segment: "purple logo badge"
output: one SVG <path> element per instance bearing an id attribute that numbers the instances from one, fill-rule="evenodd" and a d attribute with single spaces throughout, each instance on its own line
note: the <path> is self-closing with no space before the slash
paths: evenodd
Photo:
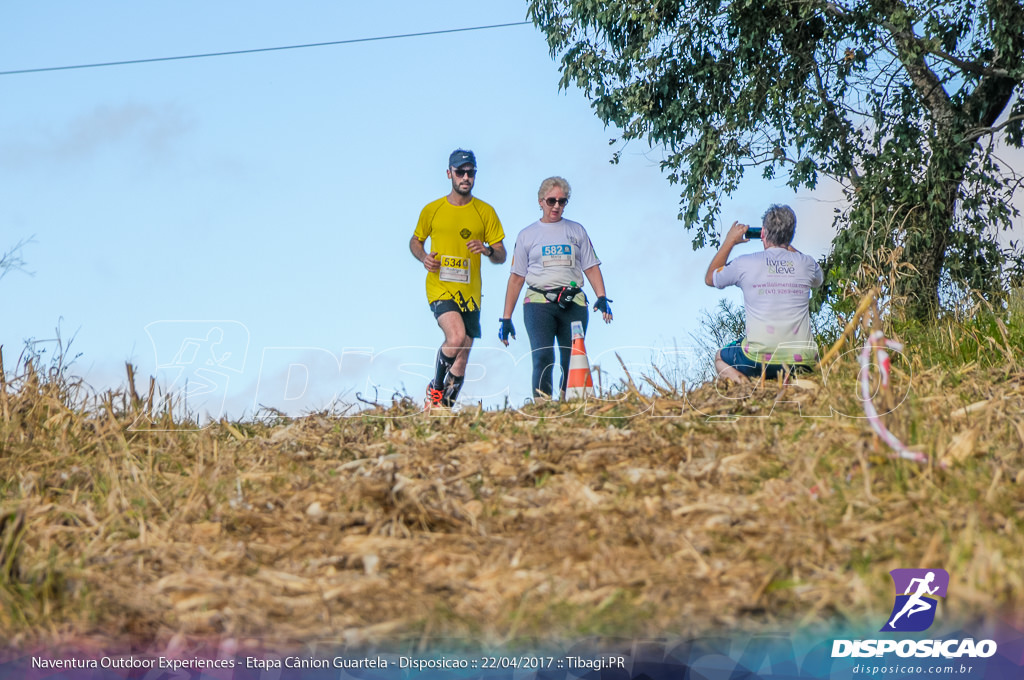
<path id="1" fill-rule="evenodd" d="M 949 583 L 949 573 L 942 569 L 895 569 L 890 572 L 894 583 L 896 594 L 893 609 L 886 624 L 880 631 L 919 632 L 928 629 L 934 621 L 938 602 L 937 598 L 946 596 Z"/>

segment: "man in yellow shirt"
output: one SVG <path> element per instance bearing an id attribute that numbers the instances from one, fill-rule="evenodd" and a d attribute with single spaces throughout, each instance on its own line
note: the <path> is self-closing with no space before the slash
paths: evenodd
<path id="1" fill-rule="evenodd" d="M 450 155 L 447 172 L 452 188 L 448 195 L 433 201 L 423 208 L 410 243 L 411 252 L 427 271 L 426 290 L 429 305 L 444 335 L 444 341 L 437 353 L 434 377 L 427 386 L 428 406 L 453 406 L 463 383 L 473 339 L 481 337 L 480 312 L 481 286 L 481 254 L 495 264 L 501 264 L 507 260 L 502 226 L 493 208 L 472 195 L 477 169 L 475 156 L 472 151 L 457 149 Z M 424 245 L 429 237 L 431 241 L 429 252 Z"/>

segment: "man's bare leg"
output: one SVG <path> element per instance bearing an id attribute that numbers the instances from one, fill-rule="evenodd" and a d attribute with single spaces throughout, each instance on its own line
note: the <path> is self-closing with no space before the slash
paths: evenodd
<path id="1" fill-rule="evenodd" d="M 473 339 L 467 335 L 464 322 L 459 312 L 452 311 L 441 314 L 437 320 L 439 326 L 445 335 L 445 339 L 440 351 L 447 360 L 452 360 L 445 377 L 441 385 L 435 385 L 436 389 L 444 390 L 444 405 L 449 406 L 454 405 L 463 382 Z"/>

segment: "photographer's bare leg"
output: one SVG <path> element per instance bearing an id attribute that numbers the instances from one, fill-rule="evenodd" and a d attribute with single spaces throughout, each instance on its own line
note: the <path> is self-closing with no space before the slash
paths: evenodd
<path id="1" fill-rule="evenodd" d="M 726 378 L 735 383 L 739 384 L 743 384 L 747 382 L 747 377 L 741 373 L 735 368 L 724 361 L 721 357 L 721 350 L 716 352 L 715 361 L 715 365 L 718 376 Z"/>

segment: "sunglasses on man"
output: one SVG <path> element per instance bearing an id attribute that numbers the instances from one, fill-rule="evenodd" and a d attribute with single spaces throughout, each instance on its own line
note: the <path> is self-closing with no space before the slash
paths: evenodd
<path id="1" fill-rule="evenodd" d="M 467 176 L 470 178 L 475 178 L 476 174 L 476 169 L 465 169 L 457 168 L 452 170 L 456 176 L 460 178 Z"/>

